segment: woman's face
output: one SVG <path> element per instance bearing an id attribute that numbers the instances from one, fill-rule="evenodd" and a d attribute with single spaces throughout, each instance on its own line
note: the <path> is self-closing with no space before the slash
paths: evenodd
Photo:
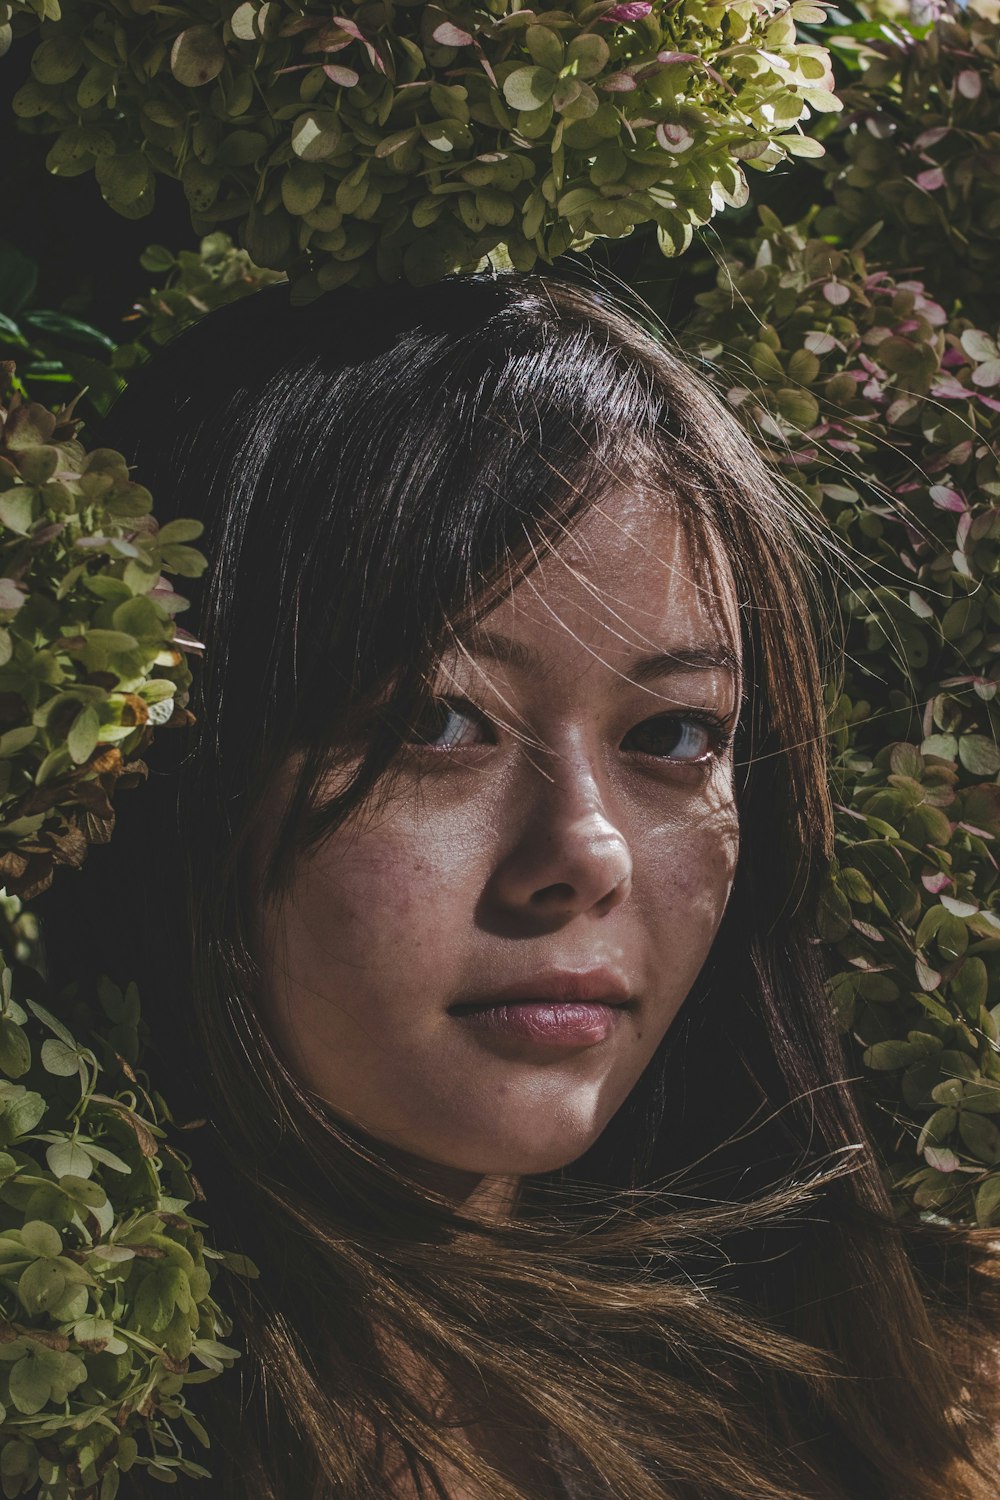
<path id="1" fill-rule="evenodd" d="M 464 1172 L 518 1177 L 567 1165 L 590 1147 L 632 1090 L 684 1001 L 712 946 L 731 889 L 739 844 L 730 737 L 740 706 L 737 610 L 725 563 L 692 553 L 664 502 L 620 492 L 584 517 L 557 553 L 545 557 L 444 661 L 434 688 L 440 703 L 422 720 L 389 795 L 300 860 L 288 893 L 260 913 L 258 941 L 270 1028 L 295 1073 L 339 1116 L 406 1156 Z M 277 784 L 260 829 L 267 838 L 289 786 Z"/>

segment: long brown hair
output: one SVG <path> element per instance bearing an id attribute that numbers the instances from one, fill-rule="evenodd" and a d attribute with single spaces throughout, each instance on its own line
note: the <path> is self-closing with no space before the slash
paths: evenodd
<path id="1" fill-rule="evenodd" d="M 161 514 L 203 517 L 213 567 L 196 600 L 197 631 L 207 643 L 193 740 L 154 747 L 151 783 L 122 805 L 117 836 L 82 876 L 53 890 L 45 917 L 52 972 L 77 976 L 86 965 L 140 981 L 155 1040 L 150 1067 L 181 1117 L 208 1116 L 189 1141 L 216 1239 L 257 1261 L 261 1279 L 231 1290 L 245 1359 L 203 1395 L 214 1441 L 212 1494 L 235 1500 L 385 1500 L 401 1465 L 415 1494 L 445 1496 L 448 1471 L 466 1474 L 499 1500 L 541 1500 L 487 1444 L 466 1441 L 478 1422 L 503 1435 L 582 1500 L 789 1500 L 793 1497 L 938 1500 L 994 1494 L 991 1343 L 1000 1328 L 988 1235 L 893 1222 L 828 1005 L 812 914 L 832 840 L 823 755 L 821 529 L 770 474 L 723 405 L 668 347 L 604 294 L 567 281 L 518 275 L 456 278 L 432 288 L 337 294 L 300 309 L 277 287 L 203 320 L 137 376 L 101 436 L 134 461 Z M 269 778 L 297 751 L 302 769 L 268 869 L 267 890 L 280 889 L 295 857 L 379 791 L 447 632 L 489 601 L 622 476 L 660 486 L 696 535 L 721 537 L 738 590 L 749 696 L 736 741 L 742 855 L 721 931 L 686 1005 L 629 1098 L 591 1150 L 564 1170 L 526 1180 L 516 1217 L 492 1221 L 426 1190 L 300 1086 L 269 1039 L 257 1003 L 247 851 Z M 324 800 L 322 775 L 348 721 L 368 746 L 349 788 Z"/>

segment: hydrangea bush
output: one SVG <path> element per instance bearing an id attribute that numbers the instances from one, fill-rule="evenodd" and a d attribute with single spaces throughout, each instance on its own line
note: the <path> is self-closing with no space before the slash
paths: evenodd
<path id="1" fill-rule="evenodd" d="M 4 887 L 2 924 L 6 963 L 0 957 L 0 1488 L 7 1500 L 29 1492 L 43 1500 L 114 1500 L 121 1474 L 137 1465 L 164 1481 L 209 1473 L 184 1450 L 185 1434 L 205 1446 L 209 1440 L 184 1392 L 230 1366 L 238 1353 L 223 1342 L 231 1326 L 212 1295 L 212 1262 L 252 1275 L 250 1264 L 209 1247 L 190 1205 L 200 1196 L 186 1155 L 170 1142 L 167 1110 L 139 1069 L 139 1006 L 137 989 L 101 982 L 97 995 L 60 996 L 59 1015 L 40 1002 L 45 984 L 28 969 L 37 932 L 17 897 L 44 889 L 58 864 L 79 865 L 89 844 L 109 838 L 113 822 L 112 795 L 145 771 L 137 758 L 155 726 L 188 722 L 186 650 L 196 645 L 174 622 L 185 602 L 164 575 L 197 576 L 205 560 L 191 545 L 201 526 L 185 520 L 157 528 L 149 499 L 115 451 L 83 449 L 71 410 L 52 411 L 9 393 L 0 407 L 0 872 Z"/>
<path id="2" fill-rule="evenodd" d="M 919 281 L 870 268 L 864 248 L 840 249 L 814 233 L 813 213 L 799 226 L 785 227 L 765 209 L 755 238 L 730 245 L 714 290 L 702 295 L 690 336 L 754 436 L 828 518 L 842 548 L 841 601 L 847 625 L 844 680 L 829 690 L 832 776 L 838 823 L 836 860 L 820 926 L 833 958 L 832 994 L 843 1029 L 856 1039 L 880 1106 L 876 1118 L 900 1209 L 1000 1223 L 1000 749 L 1000 359 L 995 334 L 944 308 Z"/>
<path id="3" fill-rule="evenodd" d="M 809 0 L 678 0 L 671 4 L 577 0 L 563 7 L 506 2 L 419 5 L 370 0 L 321 15 L 289 0 L 155 6 L 143 0 L 0 0 L 0 23 L 41 26 L 30 79 L 15 95 L 14 107 L 26 128 L 54 135 L 47 165 L 62 176 L 93 171 L 107 203 L 130 218 L 150 211 L 159 173 L 181 179 L 199 233 L 228 225 L 257 265 L 293 272 L 302 297 L 351 281 L 428 280 L 478 266 L 488 255 L 524 270 L 602 237 L 621 238 L 640 224 L 654 224 L 662 250 L 675 255 L 718 209 L 747 200 L 744 164 L 765 170 L 790 156 L 821 156 L 823 148 L 800 129 L 813 113 L 839 110 L 825 48 L 796 38 L 796 23 L 820 23 L 826 11 Z"/>
<path id="4" fill-rule="evenodd" d="M 1000 19 L 978 13 L 974 6 L 964 11 L 955 6 L 920 38 L 897 26 L 863 42 L 856 56 L 860 74 L 842 91 L 844 128 L 826 137 L 830 158 L 828 185 L 834 201 L 824 207 L 816 228 L 851 242 L 865 229 L 880 226 L 869 252 L 879 264 L 917 269 L 959 297 L 971 317 L 995 316 L 994 276 L 1000 250 Z"/>
<path id="5" fill-rule="evenodd" d="M 0 878 L 9 894 L 29 897 L 47 887 L 56 864 L 80 865 L 89 843 L 106 841 L 113 827 L 112 792 L 122 778 L 131 783 L 146 772 L 137 758 L 156 725 L 187 723 L 188 651 L 199 644 L 177 627 L 174 617 L 188 602 L 169 583 L 166 575 L 198 576 L 205 560 L 190 544 L 201 532 L 200 523 L 180 520 L 159 529 L 150 513 L 150 493 L 133 480 L 121 455 L 107 449 L 84 451 L 70 410 L 54 412 L 13 394 L 0 408 Z"/>

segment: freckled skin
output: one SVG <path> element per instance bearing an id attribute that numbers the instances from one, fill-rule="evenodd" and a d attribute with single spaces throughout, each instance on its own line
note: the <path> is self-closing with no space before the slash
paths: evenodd
<path id="1" fill-rule="evenodd" d="M 512 1180 L 568 1164 L 588 1149 L 629 1094 L 674 1019 L 709 953 L 731 889 L 739 845 L 731 751 L 691 764 L 710 743 L 702 730 L 686 760 L 635 751 L 632 732 L 657 716 L 707 708 L 735 725 L 741 684 L 725 668 L 691 669 L 638 684 L 625 676 L 638 656 L 710 641 L 738 647 L 737 608 L 723 558 L 691 555 L 665 502 L 623 492 L 588 512 L 558 553 L 546 557 L 482 622 L 482 629 L 533 649 L 541 659 L 530 667 L 458 652 L 442 665 L 436 693 L 470 701 L 482 717 L 459 719 L 463 740 L 452 750 L 414 746 L 378 815 L 359 815 L 298 866 L 292 888 L 279 905 L 260 911 L 257 937 L 269 1021 L 276 1040 L 298 1075 L 341 1116 L 405 1156 L 474 1181 Z M 604 964 L 624 976 L 637 1002 L 598 1045 L 546 1052 L 510 1039 L 491 1044 L 446 1010 L 451 1003 L 556 970 L 585 970 Z M 277 784 L 262 827 L 277 813 L 286 788 Z"/>

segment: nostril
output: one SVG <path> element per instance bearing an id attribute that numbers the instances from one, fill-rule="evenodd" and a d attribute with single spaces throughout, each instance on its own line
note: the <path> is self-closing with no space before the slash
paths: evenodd
<path id="1" fill-rule="evenodd" d="M 557 904 L 564 904 L 573 900 L 575 896 L 574 888 L 569 883 L 555 883 L 533 892 L 530 898 L 532 906 L 549 906 Z"/>

